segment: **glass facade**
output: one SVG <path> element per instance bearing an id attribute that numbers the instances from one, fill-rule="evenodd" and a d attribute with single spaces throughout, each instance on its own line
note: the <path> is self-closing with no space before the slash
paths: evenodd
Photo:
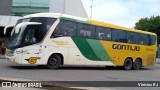
<path id="1" fill-rule="evenodd" d="M 45 12 L 49 12 L 50 0 L 12 0 L 12 15 L 15 16 L 22 16 L 35 13 Z"/>

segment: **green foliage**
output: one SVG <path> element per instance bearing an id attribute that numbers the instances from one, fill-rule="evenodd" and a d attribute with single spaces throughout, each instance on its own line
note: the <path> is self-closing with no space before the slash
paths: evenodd
<path id="1" fill-rule="evenodd" d="M 157 17 L 153 16 L 149 18 L 143 18 L 138 21 L 135 26 L 135 29 L 137 29 L 145 31 L 153 32 L 157 34 L 157 35 L 160 34 L 160 16 L 155 16 Z"/>

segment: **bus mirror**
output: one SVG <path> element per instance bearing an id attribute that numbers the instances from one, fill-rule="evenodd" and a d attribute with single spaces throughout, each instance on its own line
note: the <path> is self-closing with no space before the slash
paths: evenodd
<path id="1" fill-rule="evenodd" d="M 4 30 L 4 34 L 6 34 L 7 30 L 14 27 L 16 25 L 9 25 L 5 27 Z"/>
<path id="2" fill-rule="evenodd" d="M 22 30 L 23 30 L 27 27 L 25 26 L 32 25 L 41 25 L 43 23 L 35 22 L 25 22 L 18 24 L 15 28 L 15 33 L 19 33 L 20 28 Z"/>

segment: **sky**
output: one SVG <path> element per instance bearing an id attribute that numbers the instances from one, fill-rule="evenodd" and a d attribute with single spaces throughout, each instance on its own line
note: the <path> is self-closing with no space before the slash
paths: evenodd
<path id="1" fill-rule="evenodd" d="M 132 28 L 134 27 L 136 22 L 138 22 L 139 19 L 147 17 L 156 16 L 160 16 L 160 0 L 93 0 L 93 11 L 92 19 L 98 20 L 111 23 L 114 24 L 127 27 Z M 92 0 L 82 0 L 83 4 L 88 15 L 89 16 L 91 16 L 91 10 L 90 5 L 91 7 L 91 2 Z"/>

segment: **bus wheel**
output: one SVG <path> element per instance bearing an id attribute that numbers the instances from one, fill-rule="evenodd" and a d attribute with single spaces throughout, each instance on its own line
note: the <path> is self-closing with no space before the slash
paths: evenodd
<path id="1" fill-rule="evenodd" d="M 50 57 L 47 64 L 47 68 L 52 69 L 58 69 L 60 67 L 62 60 L 60 56 L 56 54 L 51 56 Z"/>
<path id="2" fill-rule="evenodd" d="M 138 59 L 137 58 L 133 64 L 133 69 L 135 70 L 139 70 L 141 66 L 141 61 Z"/>
<path id="3" fill-rule="evenodd" d="M 124 69 L 127 70 L 131 70 L 132 68 L 132 60 L 129 58 L 127 58 L 124 63 Z"/>

